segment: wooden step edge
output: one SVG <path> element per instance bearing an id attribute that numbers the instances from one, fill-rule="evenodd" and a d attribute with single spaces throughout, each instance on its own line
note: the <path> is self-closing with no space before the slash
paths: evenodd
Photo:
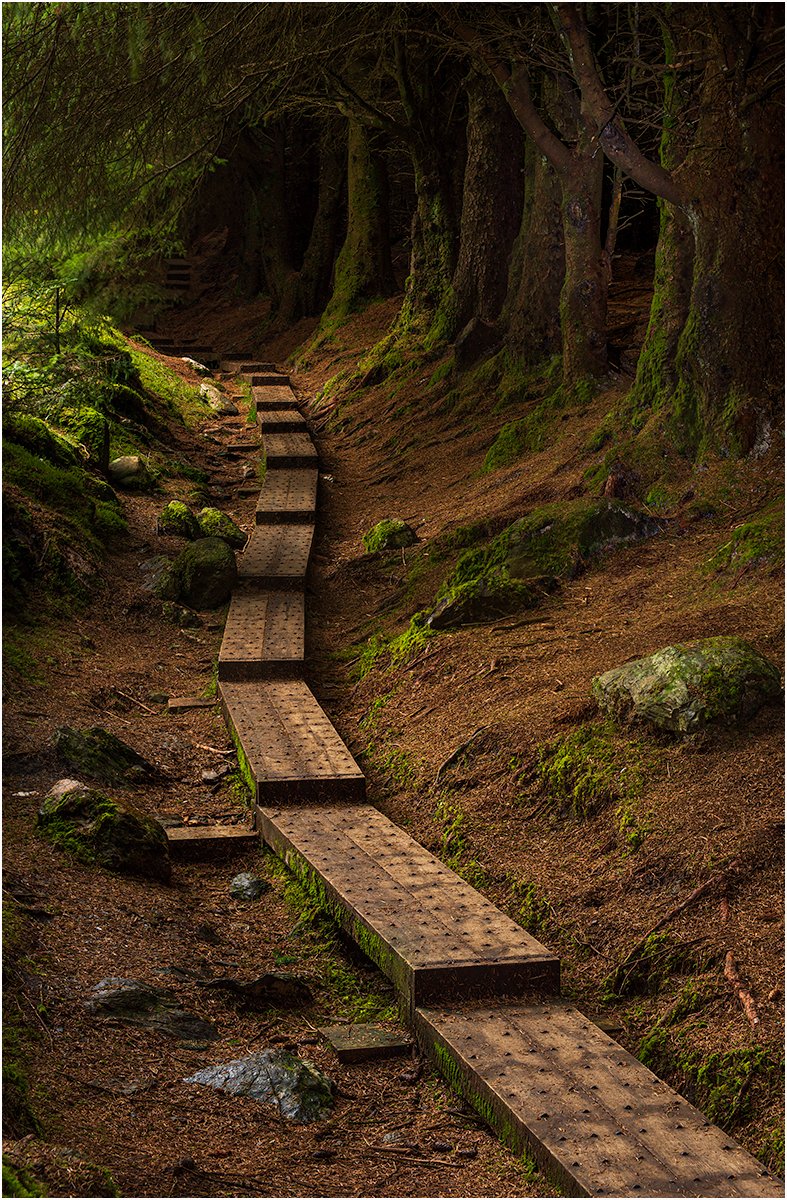
<path id="1" fill-rule="evenodd" d="M 215 824 L 202 826 L 178 826 L 165 829 L 171 857 L 182 860 L 189 860 L 249 850 L 259 846 L 261 837 L 257 831 L 249 826 L 237 825 L 237 826 Z"/>
<path id="2" fill-rule="evenodd" d="M 415 1035 L 423 1052 L 453 1089 L 468 1102 L 512 1152 L 531 1156 L 544 1174 L 569 1196 L 713 1197 L 784 1196 L 784 1184 L 743 1148 L 600 1029 L 567 1001 L 547 998 L 536 999 L 531 1006 L 533 1035 L 526 1056 L 514 1054 L 506 1064 L 505 1026 L 511 1013 L 519 1020 L 529 1011 L 521 1002 L 467 1004 L 453 1010 L 444 1004 L 414 1009 L 412 1019 Z M 581 1039 L 570 1072 L 539 1051 L 550 1041 L 549 1013 L 563 1012 Z M 501 1041 L 482 1037 L 485 1023 L 492 1021 Z M 631 1101 L 624 1106 L 614 1093 Z M 527 1078 L 527 1090 L 522 1095 L 522 1079 Z"/>

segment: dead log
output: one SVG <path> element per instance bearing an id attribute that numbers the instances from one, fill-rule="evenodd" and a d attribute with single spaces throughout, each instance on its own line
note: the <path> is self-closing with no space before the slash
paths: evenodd
<path id="1" fill-rule="evenodd" d="M 745 988 L 736 968 L 733 951 L 729 950 L 725 958 L 724 975 L 736 994 L 747 1018 L 752 1028 L 756 1029 L 760 1022 L 755 1002 L 749 990 Z"/>

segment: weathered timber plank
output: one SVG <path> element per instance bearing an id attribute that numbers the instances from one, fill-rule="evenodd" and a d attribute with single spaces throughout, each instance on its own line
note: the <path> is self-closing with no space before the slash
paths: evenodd
<path id="1" fill-rule="evenodd" d="M 202 858 L 210 858 L 220 854 L 234 853 L 252 849 L 259 844 L 260 837 L 258 832 L 246 826 L 214 825 L 201 826 L 183 826 L 167 828 L 166 831 L 171 857 L 180 860 L 194 860 Z"/>
<path id="2" fill-rule="evenodd" d="M 304 666 L 304 597 L 302 592 L 264 591 L 240 587 L 236 589 L 232 597 L 219 656 L 218 680 L 234 680 L 301 676 Z"/>
<path id="3" fill-rule="evenodd" d="M 291 587 L 304 585 L 307 573 L 314 531 L 314 524 L 279 523 L 255 525 L 245 549 L 239 559 L 238 568 L 239 579 L 268 586 Z"/>
<path id="4" fill-rule="evenodd" d="M 531 1004 L 511 1003 L 493 1007 L 466 1005 L 459 1011 L 438 1007 L 418 1009 L 414 1015 L 416 1034 L 444 1075 L 515 1150 L 530 1149 L 541 1167 L 573 1195 L 656 1196 L 782 1196 L 783 1186 L 726 1135 L 573 1006 L 560 1001 Z"/>
<path id="5" fill-rule="evenodd" d="M 275 372 L 276 368 L 274 364 L 267 362 L 263 362 L 252 360 L 248 360 L 240 363 L 237 367 L 238 372 L 244 374 L 254 374 L 260 372 Z"/>
<path id="6" fill-rule="evenodd" d="M 300 432 L 306 430 L 306 422 L 302 414 L 295 409 L 284 407 L 266 410 L 259 408 L 257 412 L 257 420 L 263 434 L 283 432 Z"/>
<path id="7" fill-rule="evenodd" d="M 289 386 L 275 387 L 271 386 L 263 388 L 252 388 L 252 397 L 258 414 L 262 412 L 282 409 L 297 410 L 298 406 L 297 398 Z"/>
<path id="8" fill-rule="evenodd" d="M 290 377 L 286 374 L 273 371 L 272 373 L 255 373 L 251 375 L 250 382 L 252 387 L 285 386 L 289 386 L 290 382 Z"/>
<path id="9" fill-rule="evenodd" d="M 319 464 L 317 451 L 308 433 L 266 433 L 262 436 L 267 470 L 273 470 L 298 467 L 315 467 Z"/>
<path id="10" fill-rule="evenodd" d="M 267 475 L 260 493 L 255 515 L 256 524 L 293 523 L 314 523 L 316 511 L 318 473 L 316 469 L 306 468 L 274 471 Z"/>
<path id="11" fill-rule="evenodd" d="M 537 989 L 553 992 L 559 985 L 559 961 L 555 956 L 374 808 L 364 805 L 351 808 L 329 805 L 318 808 L 258 809 L 258 823 L 265 839 L 299 876 L 321 894 L 330 912 L 389 977 L 405 1000 L 415 1005 L 435 999 L 476 994 L 517 995 Z"/>
<path id="12" fill-rule="evenodd" d="M 219 681 L 225 717 L 239 753 L 242 767 L 259 803 L 313 802 L 319 800 L 348 801 L 363 800 L 365 793 L 365 782 L 363 774 L 306 684 L 300 681 L 271 681 L 247 682 Z"/>
<path id="13" fill-rule="evenodd" d="M 217 700 L 203 697 L 176 697 L 168 699 L 167 706 L 169 711 L 184 711 L 190 709 L 210 708 L 216 706 Z"/>

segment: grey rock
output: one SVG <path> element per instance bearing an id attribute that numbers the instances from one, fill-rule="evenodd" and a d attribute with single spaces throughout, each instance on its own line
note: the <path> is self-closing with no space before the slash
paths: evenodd
<path id="1" fill-rule="evenodd" d="M 253 901 L 258 899 L 264 894 L 271 889 L 271 883 L 249 872 L 243 872 L 234 877 L 230 885 L 230 896 L 235 899 Z"/>
<path id="2" fill-rule="evenodd" d="M 142 587 L 164 601 L 174 601 L 177 596 L 177 582 L 172 569 L 173 564 L 171 559 L 162 555 L 140 562 L 139 569 L 143 578 Z"/>
<path id="3" fill-rule="evenodd" d="M 114 485 L 122 488 L 143 490 L 152 484 L 152 478 L 144 459 L 137 455 L 129 455 L 120 457 L 111 461 L 108 466 L 108 475 Z"/>
<path id="4" fill-rule="evenodd" d="M 334 1086 L 331 1080 L 313 1064 L 285 1050 L 275 1049 L 260 1052 L 241 1059 L 200 1070 L 184 1081 L 212 1087 L 236 1095 L 275 1105 L 284 1118 L 305 1124 L 326 1119 L 332 1111 Z"/>
<path id="5" fill-rule="evenodd" d="M 271 1007 L 291 1007 L 310 1003 L 313 998 L 311 990 L 305 982 L 293 974 L 285 972 L 270 972 L 250 981 L 243 981 L 227 977 L 201 981 L 200 986 L 228 992 L 245 1008 L 259 1011 Z"/>
<path id="6" fill-rule="evenodd" d="M 184 355 L 181 360 L 188 365 L 197 374 L 203 376 L 212 376 L 212 371 L 208 367 L 194 359 Z"/>
<path id="7" fill-rule="evenodd" d="M 602 710 L 621 720 L 645 722 L 659 729 L 690 735 L 711 724 L 728 725 L 744 720 L 781 695 L 781 679 L 778 669 L 743 639 L 735 636 L 705 639 L 688 645 L 678 644 L 661 649 L 652 655 L 609 671 L 593 680 L 592 691 Z"/>
<path id="8" fill-rule="evenodd" d="M 43 801 L 37 817 L 37 828 L 57 847 L 65 850 L 84 862 L 95 863 L 118 873 L 138 875 L 165 883 L 169 882 L 171 871 L 168 840 L 164 828 L 159 822 L 143 813 L 128 801 L 116 799 L 71 779 L 62 779 L 55 784 Z"/>
<path id="9" fill-rule="evenodd" d="M 53 738 L 53 743 L 58 755 L 68 766 L 82 774 L 107 784 L 126 785 L 133 783 L 149 783 L 161 778 L 162 772 L 119 738 L 102 727 L 95 726 L 80 730 L 66 725 L 56 728 Z"/>
<path id="10" fill-rule="evenodd" d="M 174 993 L 164 988 L 158 988 L 138 980 L 115 977 L 108 977 L 100 981 L 93 989 L 91 997 L 83 1003 L 87 1011 L 95 1016 L 110 1018 L 132 1025 L 152 1030 L 165 1036 L 186 1040 L 215 1041 L 219 1036 L 213 1024 L 183 1009 Z"/>
<path id="11" fill-rule="evenodd" d="M 208 384 L 202 384 L 200 387 L 200 394 L 212 410 L 219 415 L 238 415 L 239 411 L 238 407 L 221 393 L 218 388 Z"/>
<path id="12" fill-rule="evenodd" d="M 500 577 L 491 576 L 466 583 L 456 588 L 440 601 L 426 619 L 427 624 L 431 629 L 440 630 L 462 625 L 491 621 L 527 609 L 536 607 L 542 602 L 545 592 L 554 589 L 555 581 L 551 579 L 544 580 L 541 586 L 534 583 L 525 584 Z"/>
<path id="13" fill-rule="evenodd" d="M 200 610 L 216 608 L 225 603 L 229 598 L 237 580 L 237 565 L 233 551 L 222 538 L 206 537 L 187 545 L 174 561 L 172 571 L 177 590 L 176 596 L 169 598 L 177 599 L 189 607 Z"/>

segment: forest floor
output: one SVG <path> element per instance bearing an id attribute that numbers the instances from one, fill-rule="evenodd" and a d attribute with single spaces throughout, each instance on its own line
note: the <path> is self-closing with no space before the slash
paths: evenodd
<path id="1" fill-rule="evenodd" d="M 480 466 L 499 428 L 516 413 L 495 411 L 494 396 L 456 394 L 442 359 L 341 398 L 340 406 L 319 399 L 323 384 L 384 335 L 397 309 L 396 299 L 373 305 L 324 345 L 305 354 L 293 382 L 315 429 L 321 457 L 319 526 L 308 603 L 308 675 L 316 694 L 367 774 L 369 800 L 455 868 L 562 957 L 564 991 L 636 1054 L 647 1041 L 653 1066 L 779 1171 L 783 1022 L 783 712 L 766 708 L 744 726 L 678 742 L 610 730 L 589 698 L 593 675 L 674 642 L 738 633 L 778 664 L 783 650 L 782 572 L 759 570 L 721 576 L 707 568 L 713 553 L 780 491 L 782 462 L 775 451 L 755 461 L 676 465 L 676 488 L 714 497 L 714 515 L 700 518 L 680 504 L 657 537 L 606 557 L 528 614 L 432 637 L 395 670 L 383 653 L 361 678 L 371 639 L 400 636 L 414 613 L 430 604 L 454 561 L 441 552 L 451 531 L 485 520 L 495 529 L 540 505 L 588 494 L 587 473 L 603 456 L 587 444 L 631 379 L 619 375 L 605 393 L 558 416 L 543 449 L 488 474 Z M 38 1031 L 21 1049 L 42 1134 L 20 1128 L 5 1149 L 47 1182 L 51 1195 L 109 1195 L 90 1162 L 110 1170 L 122 1195 L 549 1195 L 552 1189 L 485 1131 L 437 1078 L 406 1060 L 340 1067 L 315 1030 L 337 1020 L 378 1019 L 397 1028 L 392 995 L 382 975 L 310 918 L 303 899 L 270 857 L 253 852 L 219 863 L 177 866 L 171 887 L 116 876 L 72 862 L 34 835 L 35 810 L 60 771 L 49 744 L 56 726 L 103 724 L 167 771 L 167 783 L 134 795 L 149 811 L 190 820 L 243 817 L 233 776 L 211 795 L 199 773 L 224 761 L 231 746 L 217 708 L 170 715 L 155 696 L 199 694 L 210 686 L 221 637 L 221 614 L 192 630 L 177 630 L 141 585 L 140 561 L 179 547 L 156 533 L 155 516 L 183 485 L 167 479 L 166 495 L 128 496 L 129 541 L 106 561 L 101 591 L 86 612 L 28 635 L 38 675 L 8 675 L 5 698 L 5 896 L 12 896 L 18 1012 L 5 1015 Z M 184 1083 L 206 1061 L 223 1061 L 270 1044 L 293 1043 L 339 1085 L 335 1114 L 326 1124 L 291 1128 L 264 1107 Z M 82 1006 L 95 982 L 114 975 L 163 983 L 219 1027 L 221 1038 L 208 1052 L 181 1048 L 149 1033 L 95 1021 Z M 557 738 L 588 729 L 606 740 L 619 784 L 624 766 L 638 785 L 583 819 L 560 811 L 541 790 L 538 755 Z M 253 976 L 281 966 L 309 979 L 316 1001 L 306 1009 L 243 1015 L 182 974 Z M 173 452 L 209 473 L 217 504 L 250 530 L 256 500 L 238 495 L 242 468 L 215 451 L 244 427 L 242 418 L 208 422 L 216 433 L 170 428 Z M 259 311 L 206 307 L 171 319 L 172 330 L 248 345 Z M 720 881 L 667 923 L 640 978 L 615 997 L 604 980 L 660 918 L 715 875 Z M 419 542 L 407 550 L 367 556 L 361 535 L 384 517 L 402 517 L 417 529 Z M 253 905 L 229 899 L 228 884 L 235 872 L 253 868 L 270 877 L 274 889 Z M 760 1025 L 752 1031 L 722 973 L 729 950 L 758 1005 Z M 312 327 L 307 322 L 257 350 L 281 364 L 307 342 Z"/>

